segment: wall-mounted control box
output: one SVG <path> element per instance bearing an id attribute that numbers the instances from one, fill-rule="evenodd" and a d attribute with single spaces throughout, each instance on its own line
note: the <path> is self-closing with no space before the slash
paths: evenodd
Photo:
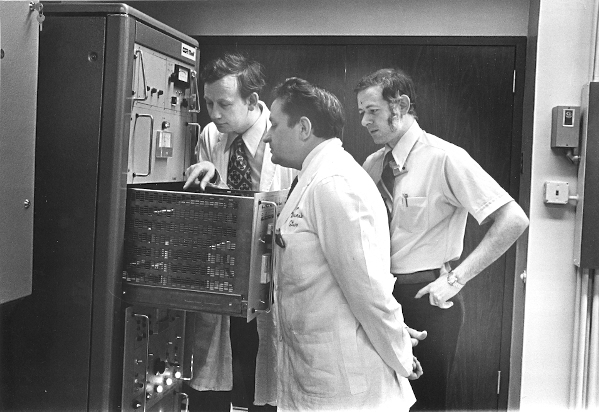
<path id="1" fill-rule="evenodd" d="M 580 106 L 557 106 L 552 108 L 552 120 L 551 143 L 551 148 L 573 148 L 578 147 L 579 143 L 580 129 Z"/>

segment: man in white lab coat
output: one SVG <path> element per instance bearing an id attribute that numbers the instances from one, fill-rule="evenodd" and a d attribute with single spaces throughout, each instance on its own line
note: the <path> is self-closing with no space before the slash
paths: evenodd
<path id="1" fill-rule="evenodd" d="M 269 111 L 258 95 L 265 83 L 260 65 L 237 54 L 227 54 L 223 57 L 216 59 L 206 65 L 201 76 L 204 83 L 204 95 L 208 112 L 213 122 L 203 129 L 196 148 L 197 163 L 188 168 L 185 188 L 200 187 L 203 191 L 209 182 L 220 187 L 258 191 L 271 191 L 289 188 L 293 178 L 292 170 L 274 164 L 271 160 L 271 151 L 264 138 L 270 127 Z M 242 381 L 245 389 L 242 393 L 247 402 L 249 411 L 270 409 L 261 405 L 274 405 L 276 401 L 276 383 L 274 327 L 272 314 L 262 314 L 248 324 L 245 319 L 204 313 L 195 313 L 194 362 L 193 378 L 188 385 L 193 389 L 190 398 L 190 411 L 229 411 L 232 398 L 231 390 L 238 391 L 239 387 L 233 387 L 233 361 L 240 369 L 235 368 L 236 383 Z M 238 178 L 232 179 L 234 173 Z"/>
<path id="2" fill-rule="evenodd" d="M 270 116 L 272 125 L 265 139 L 271 146 L 273 163 L 300 170 L 297 181 L 277 221 L 275 264 L 275 307 L 277 319 L 278 393 L 278 411 L 301 410 L 366 410 L 389 411 L 408 410 L 415 400 L 408 378 L 417 374 L 417 362 L 413 357 L 409 331 L 404 323 L 401 307 L 392 296 L 394 279 L 389 270 L 389 242 L 387 216 L 384 204 L 371 178 L 343 147 L 340 137 L 344 121 L 343 109 L 335 96 L 300 79 L 291 78 L 276 88 Z"/>

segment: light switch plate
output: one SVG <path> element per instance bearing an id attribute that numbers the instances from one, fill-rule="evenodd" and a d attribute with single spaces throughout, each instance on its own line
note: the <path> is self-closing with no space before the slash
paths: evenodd
<path id="1" fill-rule="evenodd" d="M 548 181 L 544 183 L 544 203 L 551 204 L 567 204 L 569 199 L 569 184 L 565 182 Z"/>

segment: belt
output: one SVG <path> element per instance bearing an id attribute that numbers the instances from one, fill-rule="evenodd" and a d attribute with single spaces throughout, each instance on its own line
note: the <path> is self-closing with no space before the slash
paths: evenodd
<path id="1" fill-rule="evenodd" d="M 440 269 L 432 269 L 430 270 L 420 271 L 412 273 L 406 274 L 392 274 L 396 279 L 396 284 L 414 284 L 427 282 L 431 282 L 437 279 L 440 275 Z"/>

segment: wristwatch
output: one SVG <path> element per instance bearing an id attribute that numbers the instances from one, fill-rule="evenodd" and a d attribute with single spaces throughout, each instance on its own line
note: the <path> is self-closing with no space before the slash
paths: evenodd
<path id="1" fill-rule="evenodd" d="M 465 285 L 459 282 L 457 278 L 457 275 L 452 271 L 448 272 L 447 281 L 451 286 L 457 287 L 461 287 L 465 286 Z"/>

